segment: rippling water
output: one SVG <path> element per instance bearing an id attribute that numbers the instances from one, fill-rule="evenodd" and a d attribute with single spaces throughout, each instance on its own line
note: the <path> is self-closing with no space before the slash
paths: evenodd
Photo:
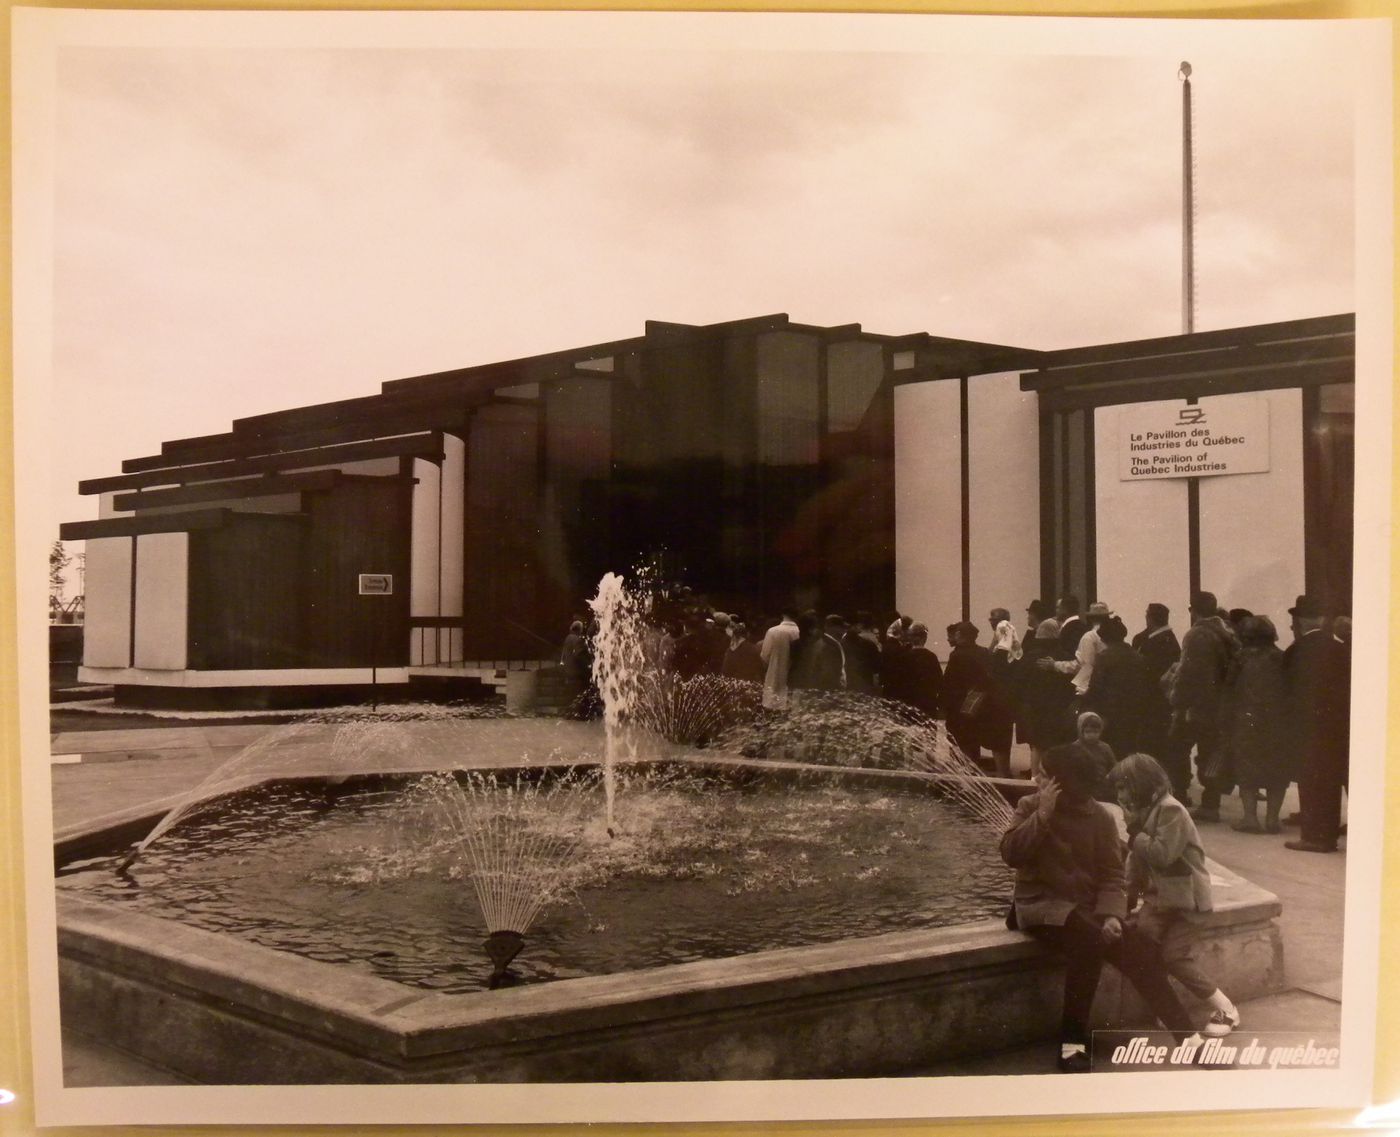
<path id="1" fill-rule="evenodd" d="M 991 833 L 933 797 L 832 786 L 737 788 L 689 779 L 678 785 L 645 778 L 620 790 L 615 839 L 602 826 L 602 790 L 595 787 L 600 823 L 589 827 L 564 876 L 566 898 L 544 909 L 512 969 L 526 982 L 601 974 L 981 919 L 1004 913 L 1011 883 Z M 145 854 L 127 878 L 113 874 L 118 857 L 69 866 L 58 886 L 318 960 L 349 965 L 404 984 L 449 991 L 480 990 L 490 970 L 479 946 L 486 932 L 461 850 L 440 840 L 421 798 L 395 790 L 360 791 L 328 797 L 322 790 L 281 785 L 241 794 L 171 832 Z"/>

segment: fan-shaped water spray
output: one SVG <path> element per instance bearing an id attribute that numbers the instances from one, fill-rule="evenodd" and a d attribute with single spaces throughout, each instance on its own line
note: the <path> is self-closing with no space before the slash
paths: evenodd
<path id="1" fill-rule="evenodd" d="M 706 746 L 723 737 L 727 732 L 754 722 L 761 711 L 762 685 L 742 679 L 706 674 L 683 678 L 669 672 L 651 670 L 640 676 L 634 714 L 638 724 L 666 741 L 689 746 Z"/>
<path id="2" fill-rule="evenodd" d="M 457 768 L 460 739 L 452 728 L 463 721 L 480 719 L 479 709 L 418 704 L 376 708 L 344 708 L 312 713 L 298 723 L 275 727 L 210 772 L 178 800 L 120 864 L 119 871 L 127 871 L 142 853 L 176 826 L 194 819 L 226 797 L 277 779 L 317 779 L 331 788 L 357 775 Z"/>
<path id="3" fill-rule="evenodd" d="M 445 846 L 457 852 L 468 872 L 489 933 L 484 947 L 493 964 L 491 987 L 501 986 L 508 979 L 507 967 L 523 945 L 523 938 L 539 913 L 562 893 L 564 874 L 574 864 L 576 851 L 590 821 L 596 820 L 595 790 L 600 776 L 596 767 L 568 767 L 544 776 L 535 771 L 470 771 L 455 777 L 449 774 L 430 775 L 419 784 L 418 792 L 428 794 L 445 831 Z"/>
<path id="4" fill-rule="evenodd" d="M 753 717 L 725 728 L 715 737 L 714 746 L 752 757 L 855 767 L 915 770 L 938 775 L 942 792 L 969 815 L 1000 835 L 1010 822 L 1014 812 L 995 781 L 987 777 L 978 765 L 957 747 L 943 723 L 906 704 L 897 701 L 841 691 L 799 691 L 786 712 Z"/>

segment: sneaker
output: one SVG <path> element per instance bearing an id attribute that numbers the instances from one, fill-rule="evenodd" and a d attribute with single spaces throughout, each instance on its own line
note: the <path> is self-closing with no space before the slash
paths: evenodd
<path id="1" fill-rule="evenodd" d="M 1218 1010 L 1213 1011 L 1202 1030 L 1204 1034 L 1211 1037 L 1224 1037 L 1239 1027 L 1241 1019 L 1237 1009 L 1229 1012 Z"/>
<path id="2" fill-rule="evenodd" d="M 1260 834 L 1264 831 L 1257 819 L 1246 818 L 1230 826 L 1233 830 L 1241 833 Z"/>
<path id="3" fill-rule="evenodd" d="M 1088 1053 L 1084 1050 L 1079 1050 L 1058 1058 L 1057 1063 L 1058 1071 L 1062 1073 L 1091 1073 L 1091 1063 Z"/>

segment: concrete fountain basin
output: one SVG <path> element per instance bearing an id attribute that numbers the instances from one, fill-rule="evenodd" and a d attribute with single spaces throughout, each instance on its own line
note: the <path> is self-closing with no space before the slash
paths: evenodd
<path id="1" fill-rule="evenodd" d="M 728 1080 L 906 1075 L 948 1060 L 1053 1038 L 1058 1026 L 1061 974 L 1057 961 L 1026 936 L 994 921 L 895 933 L 501 990 L 451 994 L 416 989 L 102 902 L 58 896 L 60 987 L 64 1028 L 107 1042 L 193 1080 L 207 1084 L 426 1083 Z M 1203 962 L 1237 1000 L 1281 989 L 1284 976 L 1277 898 L 1213 863 L 1217 908 L 1202 925 Z M 936 789 L 942 776 L 917 772 L 842 769 L 722 758 L 674 759 L 706 768 L 777 778 L 833 777 L 914 790 Z M 142 820 L 129 816 L 61 835 L 65 856 L 119 844 Z M 1148 1021 L 1109 968 L 1094 1009 L 1100 1024 Z M 1007 797 L 1027 791 L 1027 782 L 1005 782 Z"/>

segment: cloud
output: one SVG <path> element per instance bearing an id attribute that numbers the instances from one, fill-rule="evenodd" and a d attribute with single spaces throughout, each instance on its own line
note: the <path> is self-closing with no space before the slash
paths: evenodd
<path id="1" fill-rule="evenodd" d="M 162 439 L 223 430 L 236 416 L 373 392 L 386 379 L 638 334 L 647 318 L 703 322 L 780 311 L 817 323 L 859 322 L 876 331 L 917 331 L 1046 348 L 1172 333 L 1180 327 L 1180 58 L 831 52 L 568 52 L 66 48 L 59 72 L 55 372 L 67 405 L 85 408 L 79 477 L 113 472 L 122 457 L 156 448 Z M 1231 326 L 1352 308 L 1352 97 L 1345 74 L 1306 86 L 1276 61 L 1200 50 L 1196 64 L 1199 326 Z"/>

